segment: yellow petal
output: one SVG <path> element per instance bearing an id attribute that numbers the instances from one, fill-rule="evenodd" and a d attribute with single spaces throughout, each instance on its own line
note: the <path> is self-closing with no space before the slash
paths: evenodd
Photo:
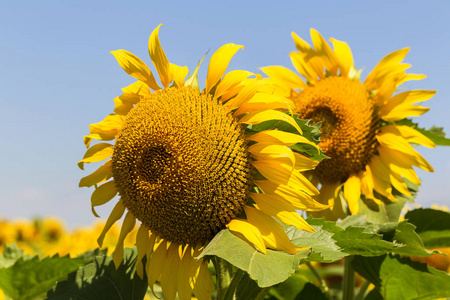
<path id="1" fill-rule="evenodd" d="M 311 64 L 312 63 L 311 61 L 307 62 L 306 62 L 303 55 L 297 52 L 291 52 L 289 56 L 293 65 L 296 69 L 298 73 L 299 73 L 307 79 L 308 83 L 314 83 L 318 78 L 322 76 L 323 77 L 323 69 L 322 67 L 322 71 L 318 70 L 316 71 Z M 316 57 L 316 61 L 320 58 Z"/>
<path id="2" fill-rule="evenodd" d="M 112 226 L 113 225 L 122 217 L 125 210 L 125 206 L 123 205 L 122 200 L 119 200 L 115 206 L 110 214 L 102 231 L 98 239 L 97 240 L 99 247 L 102 247 L 104 238 L 106 234 Z"/>
<path id="3" fill-rule="evenodd" d="M 361 193 L 361 181 L 359 176 L 357 175 L 351 175 L 346 181 L 344 184 L 344 196 L 348 204 L 350 211 L 353 215 L 357 214 L 359 210 L 359 200 Z"/>
<path id="4" fill-rule="evenodd" d="M 115 114 L 111 114 L 106 117 L 100 122 L 89 125 L 90 133 L 89 135 L 84 137 L 84 141 L 87 147 L 88 147 L 91 139 L 104 140 L 104 141 L 113 140 L 117 134 L 119 129 L 122 128 L 123 120 L 122 116 Z"/>
<path id="5" fill-rule="evenodd" d="M 128 113 L 134 106 L 132 103 L 126 102 L 121 99 L 120 96 L 113 99 L 115 107 L 114 109 L 114 113 L 117 113 L 115 114 L 126 116 Z"/>
<path id="6" fill-rule="evenodd" d="M 248 222 L 258 228 L 264 241 L 265 245 L 273 249 L 280 250 L 284 251 L 291 254 L 297 254 L 297 246 L 291 243 L 285 232 L 281 226 L 271 217 L 260 211 L 254 208 L 248 206 L 244 206 L 245 213 L 246 213 Z"/>
<path id="7" fill-rule="evenodd" d="M 428 138 L 427 137 L 416 130 L 409 126 L 399 125 L 387 125 L 389 126 L 385 126 L 381 127 L 381 133 L 391 133 L 402 137 L 408 141 L 406 142 L 422 145 L 429 148 L 435 148 L 435 144 Z"/>
<path id="8" fill-rule="evenodd" d="M 178 253 L 178 249 L 179 245 L 172 243 L 167 251 L 167 258 L 163 267 L 160 280 L 161 288 L 164 295 L 164 299 L 171 300 L 175 300 L 176 295 L 177 291 L 178 271 L 180 262 L 180 258 Z"/>
<path id="9" fill-rule="evenodd" d="M 302 143 L 310 145 L 318 149 L 318 153 L 320 153 L 319 146 L 309 140 L 303 136 L 296 134 L 283 131 L 275 130 L 265 130 L 267 131 L 262 131 L 247 137 L 247 140 L 254 141 L 261 143 L 269 143 L 290 146 L 294 145 L 298 143 Z"/>
<path id="10" fill-rule="evenodd" d="M 171 76 L 174 80 L 178 87 L 183 87 L 184 83 L 184 81 L 189 71 L 187 67 L 185 66 L 183 67 L 170 63 L 170 70 Z"/>
<path id="11" fill-rule="evenodd" d="M 149 96 L 152 94 L 147 84 L 146 84 L 141 81 L 137 81 L 133 83 L 126 87 L 122 88 L 123 94 L 129 96 Z M 132 102 L 136 100 L 132 100 L 131 104 L 132 103 L 135 104 L 138 102 Z M 131 100 L 130 98 L 129 101 Z"/>
<path id="12" fill-rule="evenodd" d="M 95 206 L 99 206 L 104 204 L 108 202 L 116 196 L 118 192 L 117 188 L 113 179 L 96 188 L 91 197 L 91 206 L 93 214 L 97 217 L 99 217 L 95 211 L 94 208 Z"/>
<path id="13" fill-rule="evenodd" d="M 384 78 L 387 74 L 392 73 L 392 70 L 400 64 L 403 60 L 409 51 L 409 48 L 404 48 L 391 53 L 384 57 L 376 66 L 366 78 L 363 85 L 366 85 L 368 90 L 374 90 L 378 89 L 378 87 L 382 86 L 382 82 Z"/>
<path id="14" fill-rule="evenodd" d="M 298 125 L 292 117 L 282 112 L 274 110 L 267 110 L 263 111 L 251 113 L 250 113 L 241 118 L 238 122 L 240 123 L 249 124 L 257 124 L 270 120 L 278 120 L 286 122 L 293 126 L 295 128 L 296 128 L 299 133 L 302 134 L 302 131 Z"/>
<path id="15" fill-rule="evenodd" d="M 298 36 L 295 32 L 291 32 L 291 35 L 294 41 L 294 43 L 296 47 L 299 52 L 307 52 L 312 51 L 312 50 L 309 44 Z"/>
<path id="16" fill-rule="evenodd" d="M 226 225 L 231 232 L 236 233 L 242 234 L 248 241 L 252 243 L 262 252 L 266 254 L 267 253 L 264 241 L 258 228 L 251 224 L 246 221 L 237 219 L 233 219 L 231 222 Z"/>
<path id="17" fill-rule="evenodd" d="M 354 64 L 352 53 L 350 48 L 347 43 L 332 38 L 329 40 L 333 43 L 334 51 L 338 59 L 341 73 L 342 78 L 343 77 L 348 77 L 351 70 L 355 69 Z"/>
<path id="18" fill-rule="evenodd" d="M 261 69 L 265 74 L 274 80 L 290 93 L 290 89 L 300 89 L 305 87 L 305 83 L 303 82 L 302 78 L 289 69 L 281 66 L 269 66 L 261 68 Z"/>
<path id="19" fill-rule="evenodd" d="M 273 95 L 262 93 L 256 93 L 253 97 L 244 103 L 240 105 L 239 109 L 234 113 L 234 117 L 244 113 L 253 112 L 264 110 L 275 109 L 281 109 L 288 110 L 291 115 L 295 107 L 294 103 L 290 100 L 284 97 L 281 97 L 277 95 Z"/>
<path id="20" fill-rule="evenodd" d="M 160 23 L 150 36 L 148 46 L 148 51 L 153 63 L 157 70 L 161 82 L 165 88 L 168 88 L 172 79 L 170 75 L 170 66 L 167 58 L 161 46 L 159 39 L 159 29 L 162 25 Z"/>
<path id="21" fill-rule="evenodd" d="M 191 246 L 187 245 L 183 254 L 181 260 L 177 274 L 177 280 L 178 296 L 180 300 L 191 300 L 191 288 L 189 280 L 190 280 L 190 266 L 193 259 L 191 255 Z"/>
<path id="22" fill-rule="evenodd" d="M 374 182 L 372 174 L 370 167 L 367 164 L 366 167 L 365 171 L 361 172 L 361 191 L 363 195 L 367 198 L 374 200 L 377 204 L 381 205 L 382 201 L 376 198 L 373 193 L 374 187 Z"/>
<path id="23" fill-rule="evenodd" d="M 397 82 L 397 86 L 398 86 L 407 81 L 414 80 L 420 80 L 426 78 L 427 76 L 423 74 L 404 74 Z"/>
<path id="24" fill-rule="evenodd" d="M 106 159 L 112 155 L 113 151 L 113 147 L 111 144 L 105 143 L 99 143 L 89 148 L 86 152 L 83 158 L 78 164 L 79 168 L 83 170 L 84 168 L 84 163 L 89 163 L 101 161 Z"/>
<path id="25" fill-rule="evenodd" d="M 248 148 L 248 152 L 249 152 L 257 159 L 263 160 L 266 159 L 273 159 L 278 160 L 292 167 L 294 166 L 295 162 L 295 158 L 293 153 L 291 149 L 286 146 L 277 145 L 261 143 L 256 143 Z"/>
<path id="26" fill-rule="evenodd" d="M 265 194 L 259 193 L 250 193 L 250 197 L 255 201 L 258 209 L 259 209 L 268 215 L 278 218 L 282 222 L 287 225 L 292 225 L 299 229 L 311 232 L 316 232 L 297 212 L 288 202 L 284 201 L 273 201 L 275 197 L 271 197 Z"/>
<path id="27" fill-rule="evenodd" d="M 255 74 L 247 71 L 239 70 L 235 70 L 229 72 L 225 74 L 222 80 L 218 85 L 214 96 L 216 98 L 218 98 L 226 93 L 230 90 L 237 86 L 239 84 L 245 79 Z"/>
<path id="28" fill-rule="evenodd" d="M 415 163 L 413 164 L 427 171 L 432 172 L 434 171 L 433 167 L 416 151 L 412 148 L 406 140 L 396 135 L 389 133 L 383 133 L 376 136 L 379 143 L 384 146 L 400 152 L 404 153 L 405 156 L 409 156 L 413 159 Z"/>
<path id="29" fill-rule="evenodd" d="M 416 111 L 421 114 L 427 111 L 429 109 L 419 106 L 413 106 L 412 104 L 428 100 L 434 96 L 435 91 L 427 90 L 414 90 L 410 91 L 407 91 L 396 95 L 390 99 L 388 101 L 385 105 L 381 107 L 380 112 L 380 117 L 385 120 L 389 121 L 392 120 L 396 120 L 400 117 L 411 111 L 410 113 L 414 113 Z M 415 114 L 410 116 L 416 116 Z M 409 115 L 405 116 L 408 117 Z"/>
<path id="30" fill-rule="evenodd" d="M 149 230 L 146 226 L 142 224 L 139 228 L 137 232 L 136 239 L 136 245 L 138 254 L 136 267 L 136 271 L 139 277 L 142 279 L 144 278 L 143 265 L 142 259 L 143 259 L 149 246 L 150 241 L 149 234 Z"/>
<path id="31" fill-rule="evenodd" d="M 113 176 L 112 171 L 111 164 L 111 160 L 108 160 L 104 165 L 91 174 L 85 177 L 84 177 L 80 180 L 79 187 L 90 187 L 94 185 L 96 185 L 109 179 Z"/>
<path id="32" fill-rule="evenodd" d="M 420 180 L 417 176 L 413 168 L 413 162 L 411 161 L 404 155 L 402 153 L 380 145 L 377 149 L 379 153 L 380 157 L 383 161 L 391 170 L 393 172 L 402 176 L 410 181 L 415 184 L 420 185 Z"/>
<path id="33" fill-rule="evenodd" d="M 323 65 L 328 72 L 333 76 L 337 76 L 337 70 L 339 66 L 339 63 L 335 54 L 327 42 L 317 30 L 311 28 L 310 32 L 315 52 L 321 58 Z"/>
<path id="34" fill-rule="evenodd" d="M 294 152 L 295 159 L 295 163 L 294 167 L 297 171 L 301 172 L 311 170 L 315 168 L 318 164 L 320 162 L 311 159 L 301 154 Z"/>
<path id="35" fill-rule="evenodd" d="M 319 194 L 319 193 L 315 186 L 307 179 L 301 174 L 297 171 L 287 165 L 275 161 L 269 160 L 259 161 L 255 161 L 252 163 L 256 168 L 264 177 L 273 182 L 279 184 L 289 185 L 293 188 L 297 188 L 311 195 L 315 195 Z"/>
<path id="36" fill-rule="evenodd" d="M 325 210 L 311 213 L 314 217 L 325 217 L 327 220 L 334 221 L 340 218 L 343 219 L 346 217 L 346 213 L 343 208 L 342 202 L 339 196 L 339 192 L 341 188 L 340 182 L 338 182 L 329 184 L 323 183 L 321 188 L 320 193 L 316 198 L 319 202 L 329 206 L 330 208 Z"/>
<path id="37" fill-rule="evenodd" d="M 274 183 L 268 180 L 255 180 L 254 182 L 258 187 L 264 191 L 266 197 L 273 198 L 273 201 L 284 201 L 288 202 L 291 206 L 298 210 L 315 211 L 323 210 L 329 207 L 327 203 L 325 205 L 316 201 L 310 196 L 304 192 L 298 189 L 294 189 L 286 185 Z"/>
<path id="38" fill-rule="evenodd" d="M 221 78 L 225 72 L 228 66 L 231 59 L 239 49 L 243 49 L 245 47 L 243 46 L 230 43 L 224 45 L 217 50 L 212 56 L 210 60 L 206 81 L 205 93 L 208 94 L 210 90 Z"/>
<path id="39" fill-rule="evenodd" d="M 396 202 L 397 200 L 392 194 L 392 189 L 389 176 L 389 168 L 386 166 L 378 155 L 374 155 L 371 159 L 369 166 L 372 172 L 373 181 L 374 185 L 374 189 L 380 194 L 386 197 L 393 202 Z"/>
<path id="40" fill-rule="evenodd" d="M 153 286 L 160 276 L 167 258 L 167 244 L 165 240 L 162 240 L 156 247 L 151 257 L 151 260 L 149 264 L 147 264 L 147 269 L 148 283 L 153 293 Z"/>
<path id="41" fill-rule="evenodd" d="M 232 89 L 226 94 L 222 97 L 221 101 L 226 101 L 226 98 L 230 96 L 236 97 L 225 103 L 225 106 L 229 112 L 235 109 L 240 107 L 244 103 L 245 103 L 255 96 L 256 92 L 258 92 L 263 86 L 272 84 L 266 80 L 255 80 L 251 80 L 246 80 L 246 84 L 239 90 L 237 95 L 232 93 L 236 92 Z M 234 95 L 229 95 L 230 92 Z M 236 86 L 240 88 L 240 85 Z"/>
<path id="42" fill-rule="evenodd" d="M 143 82 L 147 85 L 154 90 L 160 89 L 156 82 L 154 77 L 151 71 L 145 63 L 139 58 L 133 54 L 125 50 L 110 51 L 115 57 L 120 65 L 128 74 L 137 79 Z"/>
<path id="43" fill-rule="evenodd" d="M 188 77 L 184 83 L 184 86 L 189 86 L 194 89 L 199 89 L 198 74 L 199 68 L 204 59 L 206 55 L 206 53 L 199 62 L 193 73 Z"/>
<path id="44" fill-rule="evenodd" d="M 136 219 L 132 214 L 131 212 L 127 212 L 125 216 L 119 236 L 119 238 L 114 251 L 112 255 L 113 259 L 116 268 L 117 270 L 119 266 L 123 259 L 123 255 L 124 251 L 123 246 L 124 240 L 129 233 L 134 229 L 136 221 Z"/>
<path id="45" fill-rule="evenodd" d="M 202 260 L 199 260 L 200 264 L 198 268 L 198 272 L 195 283 L 193 284 L 193 288 L 195 296 L 199 299 L 204 300 L 210 300 L 211 298 L 211 293 L 215 290 L 215 286 L 210 273 L 208 266 L 208 264 Z"/>

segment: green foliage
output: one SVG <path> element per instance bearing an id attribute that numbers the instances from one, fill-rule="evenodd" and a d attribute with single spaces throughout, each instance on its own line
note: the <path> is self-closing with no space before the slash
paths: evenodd
<path id="1" fill-rule="evenodd" d="M 404 125 L 409 126 L 420 132 L 431 140 L 437 145 L 446 146 L 450 146 L 450 139 L 446 138 L 445 136 L 445 132 L 443 131 L 443 127 L 439 127 L 433 126 L 430 129 L 426 130 L 428 129 L 419 128 L 417 123 L 415 123 L 410 119 L 403 119 L 403 120 L 396 122 L 395 123 L 395 124 L 400 125 Z"/>
<path id="2" fill-rule="evenodd" d="M 268 287 L 286 280 L 298 267 L 301 261 L 305 259 L 309 254 L 309 250 L 302 251 L 295 255 L 288 254 L 282 251 L 267 250 L 267 255 L 258 251 L 251 245 L 236 236 L 226 229 L 219 232 L 213 240 L 208 244 L 199 257 L 200 258 L 211 255 L 217 256 L 232 264 L 238 268 L 247 272 L 252 279 L 256 281 L 260 287 Z"/>
<path id="3" fill-rule="evenodd" d="M 408 221 L 416 226 L 416 232 L 418 233 L 424 244 L 426 248 L 450 247 L 450 213 L 438 210 L 430 209 L 416 209 L 409 212 L 405 215 L 405 219 L 408 219 Z"/>
<path id="4" fill-rule="evenodd" d="M 7 268 L 14 264 L 19 258 L 28 259 L 32 258 L 31 257 L 23 254 L 24 250 L 18 248 L 16 244 L 12 244 L 10 245 L 4 245 L 3 253 L 0 257 L 0 268 Z"/>
<path id="5" fill-rule="evenodd" d="M 356 256 L 352 262 L 352 266 L 360 275 L 364 277 L 376 286 L 378 293 L 382 295 L 383 299 L 432 299 L 450 297 L 450 276 L 444 272 L 440 271 L 421 263 L 412 261 L 408 258 L 401 258 L 397 256 L 387 255 L 376 257 L 366 257 Z M 370 297 L 376 297 L 375 293 Z"/>
<path id="6" fill-rule="evenodd" d="M 47 295 L 49 300 L 61 299 L 112 299 L 143 299 L 148 287 L 147 282 L 147 278 L 142 279 L 135 274 L 135 270 L 137 259 L 137 252 L 135 248 L 126 248 L 124 252 L 124 258 L 121 264 L 116 271 L 113 260 L 110 256 L 97 256 L 92 263 L 86 265 L 77 271 L 70 274 L 67 280 L 59 282 L 53 290 L 49 291 Z"/>
<path id="7" fill-rule="evenodd" d="M 19 257 L 12 265 L 0 269 L 0 287 L 6 295 L 14 299 L 32 299 L 46 292 L 54 286 L 57 281 L 65 279 L 69 273 L 74 271 L 87 262 L 82 258 L 71 258 L 68 256 L 60 257 L 56 255 L 52 257 L 47 257 L 41 260 L 37 256 L 30 258 Z M 21 252 L 10 248 L 3 255 L 15 257 Z"/>

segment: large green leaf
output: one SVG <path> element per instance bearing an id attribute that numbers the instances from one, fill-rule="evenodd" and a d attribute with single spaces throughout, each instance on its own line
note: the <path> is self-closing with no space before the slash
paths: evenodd
<path id="1" fill-rule="evenodd" d="M 31 299 L 46 292 L 54 286 L 57 281 L 65 279 L 69 273 L 74 271 L 87 262 L 82 258 L 71 258 L 68 256 L 60 257 L 56 255 L 55 256 L 45 258 L 41 260 L 36 256 L 30 259 L 19 258 L 14 264 L 6 268 L 0 268 L 0 287 L 6 295 L 14 299 Z"/>
<path id="2" fill-rule="evenodd" d="M 431 140 L 437 145 L 450 146 L 450 139 L 446 138 L 445 136 L 445 132 L 443 131 L 443 127 L 439 127 L 433 126 L 429 129 L 425 129 L 418 127 L 418 124 L 409 119 L 403 119 L 403 120 L 396 122 L 395 123 L 399 125 L 404 125 L 409 126 L 413 128 L 429 138 Z"/>
<path id="3" fill-rule="evenodd" d="M 256 281 L 252 280 L 247 273 L 245 274 L 244 274 L 240 280 L 238 285 L 235 291 L 234 299 L 238 300 L 257 299 L 264 299 L 265 294 L 272 288 L 268 287 L 264 288 L 259 287 Z"/>
<path id="4" fill-rule="evenodd" d="M 450 297 L 450 276 L 444 272 L 437 270 L 422 263 L 412 261 L 408 258 L 389 255 L 370 258 L 359 257 L 355 257 L 352 263 L 353 268 L 361 275 L 374 284 L 384 299 L 432 299 Z"/>
<path id="5" fill-rule="evenodd" d="M 409 212 L 405 215 L 405 219 L 416 226 L 416 231 L 419 235 L 424 243 L 425 247 L 429 248 L 446 247 L 450 247 L 450 213 L 438 210 L 430 209 L 424 209 L 420 208 Z"/>
<path id="6" fill-rule="evenodd" d="M 59 282 L 54 289 L 48 292 L 48 300 L 61 299 L 86 299 L 84 300 L 107 299 L 111 300 L 120 299 L 143 299 L 148 287 L 146 278 L 142 279 L 134 273 L 137 260 L 137 252 L 135 248 L 126 248 L 124 252 L 124 258 L 117 271 L 110 256 L 97 256 L 92 263 L 90 263 L 69 275 L 67 280 Z"/>
<path id="7" fill-rule="evenodd" d="M 6 268 L 12 266 L 18 259 L 23 258 L 24 260 L 32 258 L 31 257 L 31 256 L 23 254 L 24 250 L 19 248 L 18 248 L 16 244 L 12 244 L 10 245 L 4 245 L 3 252 L 3 253 L 0 257 L 0 268 Z"/>
<path id="8" fill-rule="evenodd" d="M 307 258 L 309 250 L 302 251 L 295 255 L 288 254 L 281 251 L 267 250 L 267 255 L 258 251 L 252 246 L 246 242 L 232 234 L 227 228 L 218 233 L 212 241 L 205 248 L 199 258 L 210 255 L 215 255 L 227 261 L 242 270 L 246 271 L 252 279 L 256 281 L 260 287 L 268 287 L 284 281 L 297 269 L 301 262 Z"/>

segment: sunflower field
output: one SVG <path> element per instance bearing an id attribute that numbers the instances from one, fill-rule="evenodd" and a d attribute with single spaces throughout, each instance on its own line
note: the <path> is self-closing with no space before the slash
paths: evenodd
<path id="1" fill-rule="evenodd" d="M 123 48 L 110 53 L 133 83 L 120 86 L 122 93 L 113 100 L 98 122 L 86 126 L 86 135 L 78 138 L 85 148 L 77 164 L 83 172 L 78 187 L 91 191 L 90 206 L 93 216 L 100 217 L 100 209 L 110 208 L 107 219 L 85 227 L 67 228 L 64 221 L 56 218 L 14 219 L 0 218 L 0 299 L 159 299 L 242 300 L 341 299 L 345 300 L 408 299 L 450 299 L 450 213 L 446 206 L 421 207 L 415 200 L 421 181 L 416 171 L 434 172 L 434 168 L 421 153 L 424 149 L 450 145 L 441 127 L 425 128 L 418 124 L 422 115 L 430 110 L 422 104 L 434 97 L 436 91 L 413 88 L 425 75 L 408 73 L 408 47 L 388 53 L 370 70 L 358 69 L 359 64 L 347 42 L 322 36 L 316 29 L 310 29 L 310 39 L 292 32 L 292 51 L 288 53 L 292 66 L 261 65 L 258 72 L 228 68 L 236 54 L 244 51 L 244 45 L 226 43 L 205 54 L 193 68 L 175 64 L 169 54 L 182 49 L 166 49 L 160 39 L 161 23 L 151 32 L 146 49 L 149 57 L 139 57 Z"/>

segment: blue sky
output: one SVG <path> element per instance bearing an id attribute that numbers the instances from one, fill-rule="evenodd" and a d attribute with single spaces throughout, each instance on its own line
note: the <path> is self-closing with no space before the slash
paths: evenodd
<path id="1" fill-rule="evenodd" d="M 120 49 L 129 50 L 151 65 L 147 50 L 148 37 L 154 28 L 161 22 L 160 41 L 170 61 L 194 69 L 198 61 L 208 50 L 212 53 L 223 44 L 231 42 L 246 46 L 232 60 L 229 69 L 245 69 L 256 73 L 259 67 L 270 65 L 282 65 L 292 69 L 288 54 L 295 49 L 290 33 L 294 31 L 305 40 L 310 41 L 309 28 L 316 28 L 326 39 L 333 37 L 347 42 L 351 47 L 357 69 L 364 68 L 364 78 L 380 59 L 388 53 L 404 47 L 412 47 L 405 61 L 411 64 L 410 73 L 427 74 L 427 78 L 421 81 L 411 81 L 403 86 L 409 89 L 437 89 L 436 96 L 424 104 L 432 109 L 417 120 L 424 127 L 438 125 L 450 132 L 450 90 L 449 77 L 450 21 L 448 17 L 450 1 L 290 1 L 286 2 L 264 1 L 8 1 L 1 1 L 0 8 L 2 15 L 0 22 L 0 129 L 2 140 L 0 150 L 0 217 L 9 219 L 56 215 L 65 220 L 70 227 L 91 224 L 95 219 L 90 210 L 90 189 L 78 187 L 79 179 L 94 170 L 96 166 L 80 171 L 76 164 L 84 154 L 83 135 L 88 134 L 88 125 L 99 121 L 113 110 L 113 98 L 121 94 L 120 89 L 134 81 L 119 66 L 109 51 Z M 448 193 L 450 167 L 449 148 L 442 147 L 431 150 L 421 147 L 420 151 L 436 169 L 432 174 L 419 170 L 422 185 L 417 202 L 425 207 L 433 203 L 450 204 Z M 111 206 L 98 209 L 101 216 L 107 217 Z M 200 71 L 200 80 L 204 82 L 206 67 Z"/>

